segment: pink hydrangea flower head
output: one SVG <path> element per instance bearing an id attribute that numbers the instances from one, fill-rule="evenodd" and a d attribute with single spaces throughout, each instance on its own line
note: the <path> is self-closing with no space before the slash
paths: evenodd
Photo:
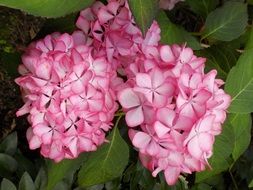
<path id="1" fill-rule="evenodd" d="M 105 134 L 111 127 L 114 114 L 118 107 L 116 101 L 116 96 L 112 82 L 114 80 L 118 80 L 115 71 L 105 57 L 99 55 L 95 55 L 93 48 L 79 41 L 80 33 L 76 32 L 72 35 L 55 33 L 47 36 L 43 39 L 32 43 L 27 49 L 25 53 L 22 57 L 23 64 L 18 68 L 22 76 L 16 79 L 16 83 L 20 86 L 23 93 L 25 104 L 17 113 L 18 116 L 29 113 L 29 121 L 31 125 L 27 132 L 27 138 L 31 149 L 41 148 L 41 154 L 46 157 L 53 159 L 57 162 L 65 158 L 75 158 L 82 152 L 87 152 L 96 150 L 98 146 L 105 142 Z"/>
<path id="2" fill-rule="evenodd" d="M 165 179 L 169 185 L 175 184 L 178 178 L 181 173 L 190 173 L 204 170 L 206 166 L 209 166 L 208 160 L 212 155 L 212 150 L 216 135 L 220 134 L 222 125 L 226 117 L 226 110 L 231 102 L 230 97 L 220 88 L 223 84 L 223 80 L 215 79 L 217 73 L 214 69 L 205 75 L 204 68 L 205 59 L 195 56 L 193 50 L 185 45 L 159 45 L 160 34 L 158 25 L 154 22 L 140 47 L 137 58 L 125 68 L 125 72 L 128 78 L 123 89 L 118 90 L 118 100 L 126 114 L 126 122 L 130 128 L 129 131 L 129 136 L 133 144 L 140 153 L 140 158 L 143 165 L 151 171 L 154 177 L 160 172 L 164 172 Z"/>

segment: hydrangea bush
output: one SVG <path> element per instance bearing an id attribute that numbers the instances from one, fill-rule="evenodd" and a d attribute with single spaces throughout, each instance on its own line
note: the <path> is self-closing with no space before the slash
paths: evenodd
<path id="1" fill-rule="evenodd" d="M 221 3 L 215 1 L 201 2 L 173 0 L 148 1 L 122 0 L 108 0 L 107 2 L 97 1 L 92 2 L 81 11 L 76 20 L 76 29 L 71 33 L 61 33 L 57 31 L 31 43 L 22 55 L 22 62 L 18 69 L 20 76 L 15 81 L 20 87 L 24 105 L 17 111 L 16 116 L 26 115 L 30 125 L 26 134 L 30 149 L 39 149 L 41 155 L 54 161 L 56 165 L 65 166 L 64 162 L 68 162 L 70 168 L 75 165 L 77 160 L 83 160 L 83 164 L 78 174 L 78 184 L 85 187 L 104 183 L 121 176 L 125 169 L 125 176 L 131 165 L 132 158 L 129 159 L 128 145 L 131 154 L 135 155 L 135 162 L 140 162 L 150 173 L 156 179 L 160 178 L 161 184 L 165 180 L 169 187 L 187 179 L 183 178 L 195 175 L 199 181 L 229 168 L 228 158 L 232 157 L 234 163 L 248 146 L 250 138 L 240 141 L 243 128 L 250 127 L 250 113 L 253 109 L 252 94 L 253 59 L 250 52 L 253 44 L 253 32 L 246 32 L 247 19 L 246 4 L 232 1 Z M 192 32 L 197 38 L 168 19 L 173 17 L 177 18 L 177 8 L 186 4 L 202 19 L 208 17 L 199 32 Z M 234 67 L 229 55 L 224 53 L 226 63 L 220 62 L 222 56 L 213 55 L 205 51 L 224 51 L 213 47 L 222 47 L 218 40 L 231 42 L 227 45 L 242 53 Z M 241 42 L 237 39 L 247 39 L 241 52 Z M 231 148 L 228 141 L 233 139 L 235 149 Z M 245 33 L 246 37 L 237 38 Z M 154 185 L 146 188 L 154 189 Z M 204 14 L 202 8 L 207 8 Z M 167 10 L 167 16 L 162 10 Z M 88 157 L 83 159 L 83 155 Z"/>

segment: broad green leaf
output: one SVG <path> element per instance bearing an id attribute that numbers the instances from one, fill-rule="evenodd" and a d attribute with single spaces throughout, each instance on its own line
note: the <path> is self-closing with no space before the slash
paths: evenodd
<path id="1" fill-rule="evenodd" d="M 218 45 L 214 45 L 209 48 L 204 49 L 196 52 L 197 55 L 200 56 L 207 58 L 207 60 L 205 64 L 205 72 L 215 69 L 218 71 L 218 77 L 221 79 L 225 80 L 231 68 L 236 64 L 239 54 L 236 50 L 232 49 L 228 46 L 220 44 Z"/>
<path id="2" fill-rule="evenodd" d="M 47 0 L 49 1 L 41 0 L 0 0 L 0 5 L 12 8 L 19 9 L 28 13 L 36 16 L 49 17 L 60 17 L 80 10 L 91 5 L 94 1 L 95 0 Z"/>
<path id="3" fill-rule="evenodd" d="M 48 160 L 47 165 L 48 181 L 46 190 L 52 190 L 58 182 L 59 182 L 67 175 L 72 172 L 77 170 L 84 161 L 86 156 L 85 154 L 81 154 L 78 158 L 71 160 L 64 160 L 59 163 L 54 163 L 53 161 L 49 160 Z"/>
<path id="4" fill-rule="evenodd" d="M 104 183 L 120 176 L 124 170 L 128 162 L 129 153 L 128 146 L 121 136 L 116 126 L 113 130 L 108 137 L 109 143 L 104 144 L 95 152 L 91 153 L 87 160 L 79 172 L 78 177 L 78 183 L 82 186 L 90 186 Z"/>
<path id="5" fill-rule="evenodd" d="M 35 187 L 37 190 L 41 190 L 45 189 L 45 188 L 47 184 L 47 175 L 45 169 L 42 167 L 41 167 L 36 177 L 35 182 Z"/>
<path id="6" fill-rule="evenodd" d="M 247 5 L 243 3 L 240 2 L 236 2 L 230 1 L 225 3 L 222 7 L 218 8 L 212 12 L 207 16 L 206 22 L 204 28 L 203 35 L 202 39 L 209 38 L 211 38 L 223 41 L 230 41 L 239 37 L 244 31 L 247 25 L 248 16 L 247 15 Z"/>
<path id="7" fill-rule="evenodd" d="M 198 50 L 202 48 L 196 38 L 194 37 L 180 26 L 178 26 L 172 23 L 164 12 L 161 11 L 157 17 L 156 19 L 160 26 L 161 30 L 161 42 L 165 44 L 173 44 L 177 43 L 178 44 L 183 43 L 187 43 L 188 46 L 195 50 Z"/>
<path id="8" fill-rule="evenodd" d="M 229 112 L 236 113 L 249 113 L 253 111 L 253 52 L 252 54 L 253 48 L 253 29 L 251 32 L 251 36 L 245 49 L 243 53 L 240 57 L 235 67 L 233 67 L 230 71 L 226 81 L 225 89 L 227 93 L 231 95 L 232 99 L 232 102 L 229 108 Z"/>
<path id="9" fill-rule="evenodd" d="M 235 162 L 247 148 L 249 146 L 251 138 L 251 118 L 250 114 L 231 114 L 230 121 L 231 124 L 233 128 L 234 132 L 235 139 L 235 143 L 232 155 Z"/>
<path id="10" fill-rule="evenodd" d="M 219 2 L 219 0 L 197 0 L 199 1 L 193 0 L 186 0 L 186 3 L 188 3 L 191 9 L 196 13 L 202 16 L 202 17 L 206 17 L 211 11 L 215 9 Z"/>
<path id="11" fill-rule="evenodd" d="M 225 170 L 229 168 L 229 167 L 233 162 L 232 158 L 230 157 L 234 147 L 235 141 L 234 132 L 230 122 L 228 118 L 227 120 L 223 127 L 222 132 L 220 135 L 215 138 L 215 141 L 213 149 L 213 154 L 211 158 L 208 161 L 212 168 L 211 170 L 206 170 L 202 172 L 197 173 L 195 182 L 198 183 Z"/>
<path id="12" fill-rule="evenodd" d="M 1 142 L 0 147 L 0 152 L 8 154 L 8 155 L 12 155 L 16 152 L 17 148 L 17 134 L 18 133 L 14 132 L 10 134 Z"/>
<path id="13" fill-rule="evenodd" d="M 4 176 L 14 172 L 17 170 L 17 163 L 15 159 L 14 159 L 10 156 L 6 154 L 0 153 L 0 176 L 4 177 Z"/>
<path id="14" fill-rule="evenodd" d="M 29 174 L 26 172 L 25 172 L 21 178 L 20 183 L 19 181 L 19 186 L 18 190 L 35 190 L 35 186 L 33 181 Z"/>
<path id="15" fill-rule="evenodd" d="M 159 7 L 158 0 L 129 0 L 129 5 L 133 15 L 135 19 L 135 21 L 141 30 L 143 34 L 144 37 L 148 29 L 151 25 L 159 9 Z"/>
<path id="16" fill-rule="evenodd" d="M 10 181 L 9 180 L 4 178 L 1 183 L 1 190 L 17 190 L 15 185 Z"/>

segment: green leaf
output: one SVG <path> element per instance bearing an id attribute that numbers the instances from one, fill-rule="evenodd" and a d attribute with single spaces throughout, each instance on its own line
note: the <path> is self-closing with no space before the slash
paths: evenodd
<path id="1" fill-rule="evenodd" d="M 64 160 L 59 163 L 54 163 L 54 162 L 50 160 L 49 159 L 47 163 L 48 173 L 48 177 L 47 190 L 52 190 L 58 182 L 60 182 L 65 176 L 74 171 L 77 170 L 84 161 L 86 156 L 85 154 L 81 154 L 78 158 L 71 160 Z"/>
<path id="2" fill-rule="evenodd" d="M 6 154 L 0 153 L 0 176 L 4 177 L 5 176 L 16 171 L 17 169 L 17 163 L 15 159 L 14 159 L 10 156 Z"/>
<path id="3" fill-rule="evenodd" d="M 234 133 L 235 137 L 235 143 L 232 155 L 235 162 L 242 154 L 247 148 L 249 146 L 251 138 L 251 118 L 250 114 L 231 114 L 230 121 L 233 128 Z"/>
<path id="4" fill-rule="evenodd" d="M 0 0 L 0 5 L 5 6 L 12 8 L 19 9 L 28 13 L 36 16 L 49 17 L 60 17 L 80 10 L 91 5 L 94 1 L 95 0 L 46 0 L 48 1 L 42 0 Z"/>
<path id="5" fill-rule="evenodd" d="M 157 22 L 159 23 L 161 30 L 161 42 L 165 44 L 173 44 L 178 43 L 176 44 L 184 43 L 186 42 L 188 46 L 190 46 L 192 49 L 197 50 L 202 49 L 202 48 L 196 38 L 194 37 L 180 26 L 178 26 L 172 23 L 167 16 L 162 10 L 157 17 Z"/>
<path id="6" fill-rule="evenodd" d="M 109 143 L 104 144 L 95 152 L 91 153 L 84 165 L 82 167 L 78 175 L 78 183 L 82 186 L 90 186 L 104 183 L 120 176 L 124 170 L 128 162 L 129 153 L 128 146 L 121 136 L 116 126 L 113 130 L 108 137 Z"/>
<path id="7" fill-rule="evenodd" d="M 15 151 L 16 153 L 17 147 L 17 134 L 18 133 L 14 132 L 10 134 L 1 142 L 0 147 L 0 152 L 5 153 L 9 155 L 14 155 Z"/>
<path id="8" fill-rule="evenodd" d="M 253 179 L 249 184 L 248 186 L 249 188 L 253 188 Z"/>
<path id="9" fill-rule="evenodd" d="M 216 69 L 218 72 L 218 77 L 221 79 L 225 80 L 230 70 L 236 63 L 239 56 L 239 54 L 236 50 L 232 49 L 228 46 L 226 45 L 221 44 L 217 45 L 214 45 L 209 48 L 202 50 L 196 52 L 197 55 L 200 56 L 207 58 L 207 60 L 205 64 L 205 72 L 209 72 L 211 70 Z"/>
<path id="10" fill-rule="evenodd" d="M 4 178 L 1 183 L 1 190 L 16 190 L 16 186 L 9 180 Z"/>
<path id="11" fill-rule="evenodd" d="M 45 169 L 42 167 L 41 167 L 36 177 L 35 182 L 35 187 L 37 190 L 41 190 L 45 189 L 45 188 L 47 184 L 47 175 Z"/>
<path id="12" fill-rule="evenodd" d="M 26 171 L 21 178 L 20 183 L 19 181 L 19 186 L 18 190 L 35 190 L 35 186 L 32 179 L 28 173 Z"/>
<path id="13" fill-rule="evenodd" d="M 247 15 L 247 5 L 240 2 L 234 2 L 230 1 L 225 3 L 222 7 L 218 8 L 212 12 L 207 16 L 206 22 L 204 28 L 203 35 L 202 39 L 208 38 L 212 38 L 223 41 L 230 41 L 239 37 L 244 31 L 247 25 L 248 16 Z"/>
<path id="14" fill-rule="evenodd" d="M 211 11 L 215 9 L 219 2 L 219 0 L 197 0 L 199 1 L 193 0 L 186 0 L 186 3 L 188 3 L 191 9 L 196 13 L 202 16 L 202 17 L 206 17 Z"/>
<path id="15" fill-rule="evenodd" d="M 159 9 L 159 7 L 158 0 L 129 0 L 129 5 L 133 15 L 135 19 L 135 21 L 140 28 L 143 34 L 144 37 L 148 29 L 151 25 Z"/>
<path id="16" fill-rule="evenodd" d="M 253 111 L 253 56 L 252 52 L 253 46 L 253 31 L 252 29 L 250 38 L 246 47 L 246 48 L 243 53 L 240 57 L 236 65 L 236 66 L 231 69 L 227 78 L 225 88 L 226 92 L 232 96 L 232 102 L 229 108 L 229 112 L 236 113 L 249 113 Z"/>
<path id="17" fill-rule="evenodd" d="M 208 161 L 212 168 L 211 170 L 206 170 L 202 172 L 197 173 L 195 182 L 198 183 L 225 170 L 229 168 L 229 167 L 233 162 L 232 158 L 230 156 L 233 150 L 235 142 L 234 132 L 229 119 L 228 118 L 223 127 L 222 132 L 219 136 L 216 137 L 213 149 L 213 154 L 211 158 Z"/>

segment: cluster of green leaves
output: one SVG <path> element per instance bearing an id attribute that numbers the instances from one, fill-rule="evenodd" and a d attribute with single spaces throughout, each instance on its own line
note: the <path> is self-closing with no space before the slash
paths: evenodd
<path id="1" fill-rule="evenodd" d="M 161 29 L 161 42 L 165 44 L 184 43 L 194 49 L 196 54 L 207 58 L 206 71 L 217 69 L 219 78 L 226 80 L 225 91 L 232 96 L 232 102 L 228 112 L 228 117 L 223 127 L 222 133 L 216 138 L 213 156 L 208 160 L 212 168 L 196 174 L 194 183 L 190 180 L 192 189 L 210 189 L 214 187 L 221 189 L 225 188 L 222 172 L 228 172 L 233 178 L 233 174 L 240 175 L 242 180 L 246 180 L 250 188 L 253 183 L 249 177 L 245 177 L 238 168 L 241 164 L 240 158 L 250 144 L 253 106 L 253 33 L 252 25 L 253 1 L 233 0 L 187 0 L 178 4 L 173 11 L 162 11 L 159 7 L 159 0 L 128 0 L 133 15 L 144 36 L 153 21 L 157 21 Z M 115 127 L 108 136 L 109 142 L 100 147 L 96 152 L 81 155 L 77 160 L 65 160 L 57 164 L 49 160 L 39 165 L 38 169 L 34 171 L 35 164 L 23 156 L 17 148 L 17 137 L 14 132 L 4 140 L 0 146 L 0 175 L 3 179 L 1 185 L 1 189 L 16 189 L 25 190 L 40 189 L 47 190 L 76 188 L 74 189 L 107 190 L 120 189 L 124 185 L 130 190 L 141 189 L 161 190 L 178 189 L 188 189 L 187 178 L 181 176 L 177 184 L 172 187 L 167 186 L 162 175 L 155 179 L 151 176 L 150 172 L 143 168 L 137 160 L 137 156 L 134 150 L 129 151 L 128 145 L 125 141 L 124 129 Z M 92 4 L 95 0 L 52 0 L 48 1 L 38 0 L 31 1 L 27 0 L 0 0 L 1 5 L 21 10 L 33 15 L 50 18 L 46 20 L 44 25 L 36 37 L 44 36 L 48 32 L 60 31 L 73 31 L 76 14 L 72 14 Z M 184 18 L 191 14 L 190 22 L 186 23 L 192 30 L 187 29 L 178 18 L 178 13 L 185 12 Z M 4 59 L 8 61 L 8 56 L 0 56 Z M 54 17 L 62 17 L 57 19 Z"/>

